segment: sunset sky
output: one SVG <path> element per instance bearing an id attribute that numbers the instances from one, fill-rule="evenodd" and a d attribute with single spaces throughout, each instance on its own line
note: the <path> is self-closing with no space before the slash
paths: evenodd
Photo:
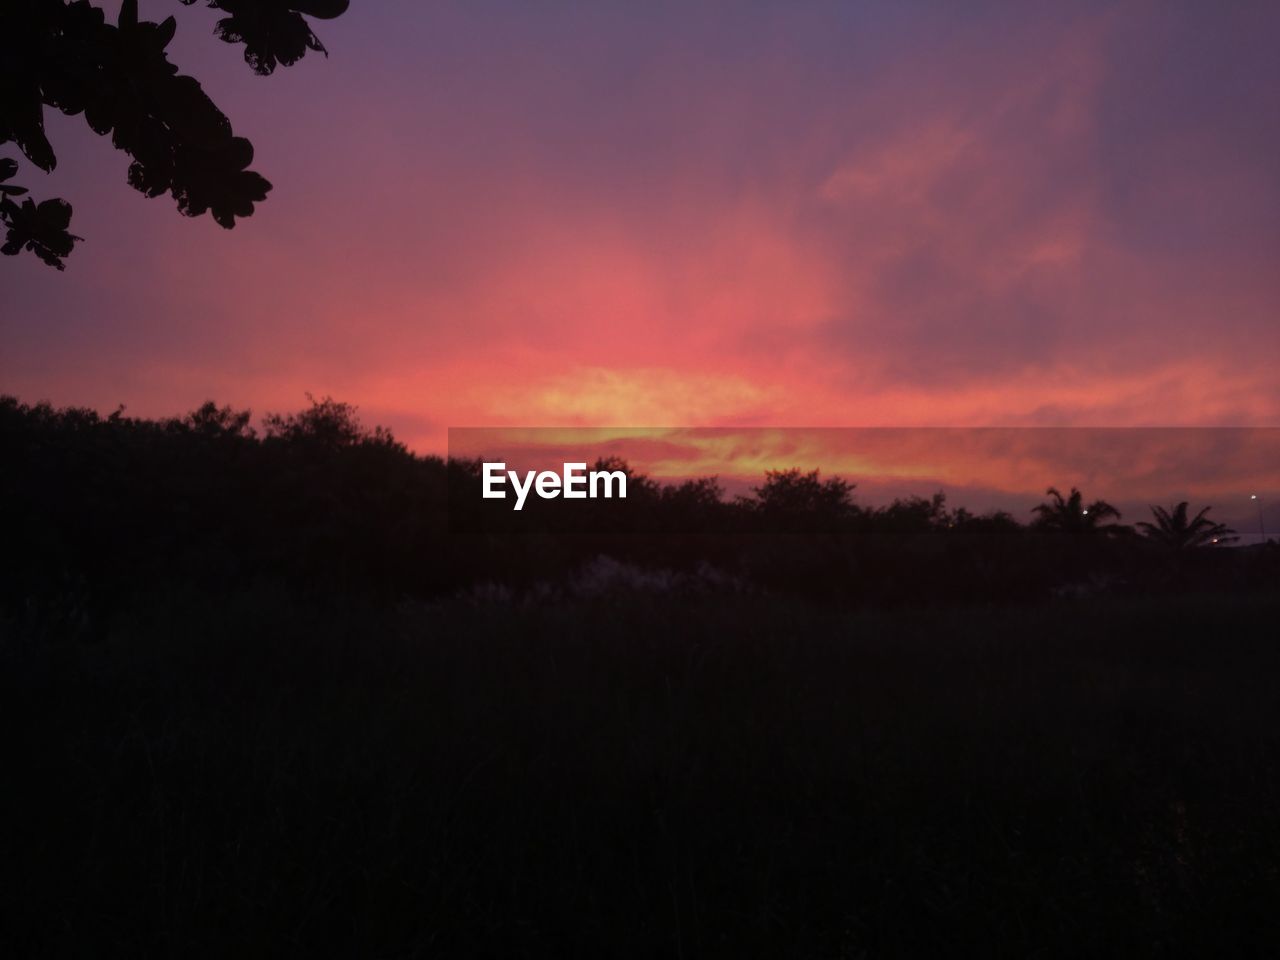
<path id="1" fill-rule="evenodd" d="M 180 413 L 210 398 L 258 412 L 301 408 L 307 391 L 357 403 L 365 420 L 389 425 L 415 449 L 443 451 L 447 426 L 1280 425 L 1280 3 L 519 3 L 356 0 L 343 19 L 315 25 L 330 53 L 261 79 L 211 33 L 215 12 L 142 0 L 143 17 L 179 16 L 171 59 L 196 76 L 257 150 L 255 167 L 276 185 L 267 202 L 233 231 L 178 216 L 170 199 L 147 200 L 125 185 L 126 158 L 75 118 L 47 117 L 60 165 L 48 178 L 24 168 L 23 184 L 75 203 L 73 231 L 85 238 L 61 275 L 28 256 L 0 259 L 0 393 L 149 415 Z"/>

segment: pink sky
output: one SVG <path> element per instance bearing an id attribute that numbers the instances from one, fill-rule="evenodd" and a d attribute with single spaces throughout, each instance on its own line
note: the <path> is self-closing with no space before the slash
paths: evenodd
<path id="1" fill-rule="evenodd" d="M 261 412 L 302 407 L 305 391 L 349 401 L 420 450 L 443 450 L 449 425 L 853 426 L 858 425 L 1280 425 L 1280 60 L 1273 55 L 1280 10 L 1275 4 L 987 4 L 962 13 L 945 4 L 559 4 L 355 3 L 348 16 L 318 28 L 331 53 L 261 80 L 208 35 L 209 11 L 183 10 L 172 59 L 195 74 L 258 150 L 255 166 L 276 184 L 270 199 L 233 232 L 178 217 L 167 199 L 147 201 L 124 184 L 125 160 L 71 117 L 48 121 L 61 166 L 36 192 L 71 199 L 82 244 L 62 275 L 25 256 L 0 262 L 0 391 L 152 416 L 190 409 L 209 398 Z M 167 16 L 171 4 L 143 1 L 142 15 Z"/>

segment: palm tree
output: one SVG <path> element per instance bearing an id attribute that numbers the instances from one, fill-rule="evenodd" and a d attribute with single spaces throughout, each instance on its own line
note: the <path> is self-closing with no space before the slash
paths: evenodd
<path id="1" fill-rule="evenodd" d="M 1117 533 L 1127 529 L 1118 524 L 1102 522 L 1113 518 L 1118 520 L 1122 514 L 1115 507 L 1103 500 L 1096 500 L 1085 506 L 1081 492 L 1072 486 L 1069 497 L 1065 497 L 1053 486 L 1045 492 L 1054 499 L 1041 504 L 1032 510 L 1037 516 L 1032 526 L 1049 531 L 1080 533 Z"/>
<path id="2" fill-rule="evenodd" d="M 1135 525 L 1147 539 L 1174 550 L 1185 550 L 1233 542 L 1238 539 L 1232 530 L 1223 524 L 1210 520 L 1206 516 L 1211 507 L 1206 507 L 1188 521 L 1188 503 L 1182 500 L 1170 512 L 1159 506 L 1151 506 L 1156 523 L 1140 522 Z"/>

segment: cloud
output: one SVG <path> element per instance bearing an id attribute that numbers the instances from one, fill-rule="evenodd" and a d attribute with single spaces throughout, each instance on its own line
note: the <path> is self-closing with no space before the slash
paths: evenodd
<path id="1" fill-rule="evenodd" d="M 330 61 L 306 62 L 263 85 L 188 31 L 180 59 L 203 70 L 278 188 L 256 216 L 228 234 L 130 194 L 104 143 L 64 120 L 54 130 L 65 154 L 58 185 L 76 202 L 78 231 L 89 237 L 64 277 L 19 264 L 0 301 L 0 373 L 7 391 L 162 415 L 214 398 L 262 410 L 298 406 L 304 391 L 350 400 L 421 449 L 442 450 L 446 424 L 930 425 L 1280 423 L 1280 337 L 1274 321 L 1280 304 L 1279 64 L 1264 41 L 1280 26 L 1277 10 L 1141 4 L 955 9 L 943 6 L 621 8 L 576 14 L 392 4 L 333 22 Z"/>

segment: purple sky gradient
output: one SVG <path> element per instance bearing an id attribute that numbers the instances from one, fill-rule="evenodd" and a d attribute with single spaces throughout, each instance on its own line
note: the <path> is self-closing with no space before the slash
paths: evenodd
<path id="1" fill-rule="evenodd" d="M 234 231 L 177 216 L 170 199 L 146 200 L 125 185 L 126 160 L 76 118 L 48 118 L 60 165 L 47 179 L 26 167 L 21 183 L 75 203 L 74 231 L 86 238 L 61 275 L 26 256 L 0 261 L 0 391 L 147 415 L 177 413 L 210 398 L 259 411 L 299 408 L 307 391 L 350 401 L 421 450 L 441 450 L 449 424 L 900 425 L 1280 425 L 1280 65 L 1280 5 L 1273 3 L 440 3 L 358 0 L 341 20 L 316 24 L 330 53 L 260 79 L 212 35 L 213 11 L 142 0 L 143 17 L 179 16 L 171 59 L 196 76 L 257 149 L 256 168 L 276 184 L 268 201 Z"/>

